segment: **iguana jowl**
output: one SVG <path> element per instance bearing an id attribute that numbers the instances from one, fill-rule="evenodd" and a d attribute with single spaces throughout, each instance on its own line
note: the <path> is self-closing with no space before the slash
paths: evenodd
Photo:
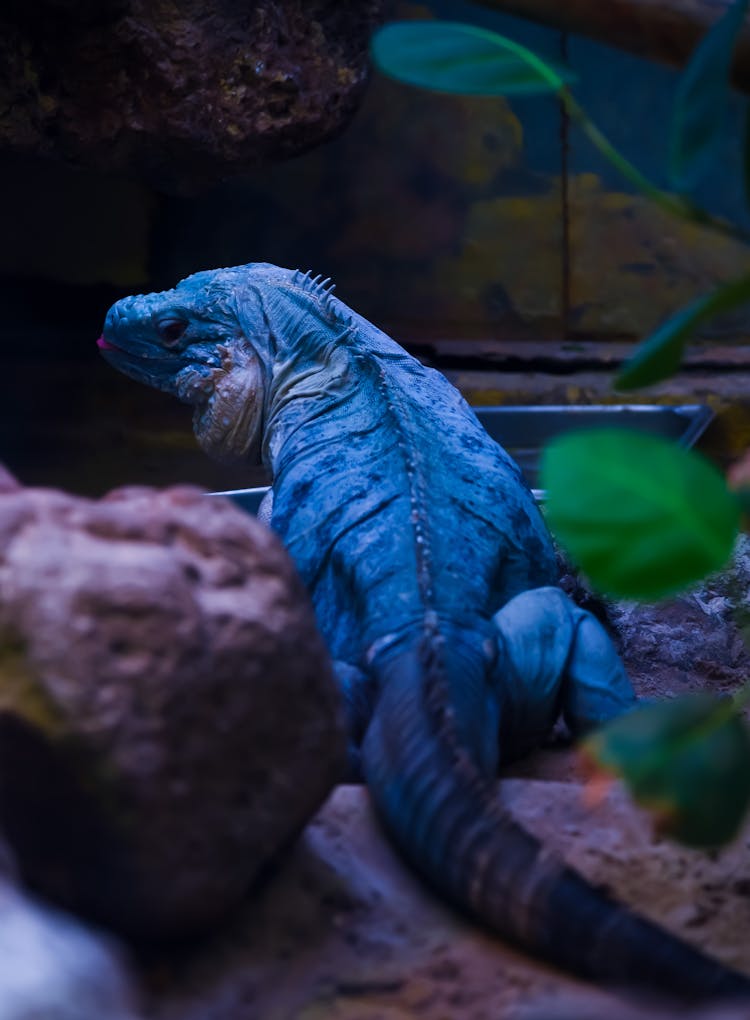
<path id="1" fill-rule="evenodd" d="M 557 575 L 549 535 L 515 463 L 484 431 L 464 400 L 442 375 L 421 365 L 387 336 L 341 303 L 320 279 L 265 263 L 194 274 L 170 291 L 124 298 L 110 309 L 99 345 L 108 361 L 131 377 L 176 395 L 194 406 L 194 430 L 204 450 L 222 460 L 254 461 L 261 456 L 273 475 L 272 498 L 262 511 L 286 544 L 311 595 L 319 623 L 337 666 L 349 712 L 353 763 L 360 766 L 384 824 L 408 860 L 437 890 L 514 943 L 577 974 L 617 984 L 651 986 L 685 998 L 750 994 L 750 981 L 640 918 L 595 889 L 527 834 L 499 805 L 494 792 L 499 762 L 535 745 L 561 713 L 575 734 L 632 706 L 635 698 L 622 666 L 601 626 L 554 586 Z"/>

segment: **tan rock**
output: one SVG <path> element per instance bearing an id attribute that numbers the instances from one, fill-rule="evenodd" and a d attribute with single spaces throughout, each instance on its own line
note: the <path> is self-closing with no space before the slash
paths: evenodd
<path id="1" fill-rule="evenodd" d="M 265 864 L 295 835 L 317 808 L 339 774 L 344 751 L 338 694 L 306 595 L 283 548 L 271 533 L 232 505 L 188 488 L 156 490 L 123 489 L 95 503 L 53 491 L 21 490 L 0 495 L 0 817 L 24 877 L 39 890 L 69 906 L 132 933 L 151 936 L 182 934 L 201 928 L 234 906 Z"/>

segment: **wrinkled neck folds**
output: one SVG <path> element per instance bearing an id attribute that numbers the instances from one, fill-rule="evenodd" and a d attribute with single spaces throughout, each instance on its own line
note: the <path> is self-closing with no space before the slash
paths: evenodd
<path id="1" fill-rule="evenodd" d="M 354 397 L 357 389 L 357 374 L 352 361 L 357 344 L 358 326 L 346 307 L 324 291 L 311 291 L 307 276 L 290 273 L 288 278 L 273 281 L 273 286 L 257 289 L 265 325 L 262 341 L 255 348 L 265 368 L 266 386 L 264 417 L 263 460 L 274 473 L 285 444 L 290 437 Z M 250 334 L 254 347 L 257 330 Z"/>

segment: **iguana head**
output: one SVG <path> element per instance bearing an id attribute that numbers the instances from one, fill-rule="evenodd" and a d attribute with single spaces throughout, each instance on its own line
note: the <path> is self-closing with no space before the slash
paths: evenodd
<path id="1" fill-rule="evenodd" d="M 337 372 L 330 362 L 340 344 L 356 330 L 351 311 L 334 297 L 328 280 L 264 263 L 253 264 L 197 273 L 180 282 L 173 290 L 123 298 L 109 309 L 98 345 L 107 361 L 132 378 L 173 394 L 194 407 L 193 426 L 198 441 L 209 454 L 226 463 L 258 458 L 265 423 L 273 408 L 296 387 L 296 394 L 330 388 Z"/>
<path id="2" fill-rule="evenodd" d="M 258 459 L 262 430 L 265 384 L 263 357 L 237 315 L 236 287 L 228 286 L 223 277 L 234 271 L 219 270 L 198 273 L 184 280 L 170 291 L 125 297 L 110 308 L 97 344 L 106 360 L 128 376 L 174 395 L 194 407 L 193 426 L 198 442 L 212 457 L 227 462 Z"/>
<path id="3" fill-rule="evenodd" d="M 199 403 L 210 386 L 202 387 L 201 382 L 211 380 L 212 370 L 220 366 L 219 344 L 232 344 L 240 332 L 236 319 L 227 313 L 227 309 L 211 300 L 211 288 L 216 276 L 215 272 L 204 272 L 188 278 L 169 291 L 126 297 L 114 304 L 107 313 L 102 334 L 96 343 L 107 361 L 129 376 L 154 387 L 169 392 L 190 403 Z M 185 385 L 186 375 L 193 377 L 194 388 Z"/>

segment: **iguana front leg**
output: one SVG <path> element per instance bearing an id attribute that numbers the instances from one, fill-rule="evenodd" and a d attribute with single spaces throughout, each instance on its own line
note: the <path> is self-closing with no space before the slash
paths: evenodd
<path id="1" fill-rule="evenodd" d="M 635 707 L 636 697 L 622 664 L 605 630 L 594 616 L 574 604 L 558 587 L 544 587 L 527 591 L 513 598 L 493 617 L 499 633 L 499 652 L 492 679 L 500 709 L 500 754 L 503 761 L 522 755 L 542 742 L 561 714 L 572 733 L 576 736 Z"/>
<path id="2" fill-rule="evenodd" d="M 270 487 L 262 499 L 256 515 L 259 521 L 269 527 L 271 526 L 273 507 L 273 489 Z"/>

